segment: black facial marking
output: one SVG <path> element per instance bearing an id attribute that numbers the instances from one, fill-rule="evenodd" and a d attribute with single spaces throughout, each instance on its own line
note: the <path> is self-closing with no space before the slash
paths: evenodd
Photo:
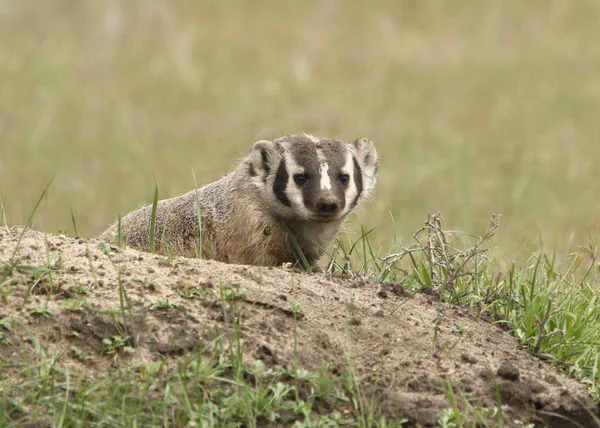
<path id="1" fill-rule="evenodd" d="M 286 168 L 285 162 L 286 161 L 282 159 L 277 170 L 274 183 L 273 188 L 274 193 L 279 201 L 286 206 L 291 207 L 291 203 L 285 192 L 286 187 L 289 179 L 289 175 Z"/>
<path id="2" fill-rule="evenodd" d="M 363 190 L 362 173 L 360 166 L 358 162 L 354 156 L 353 160 L 354 164 L 354 179 L 357 191 L 357 194 L 352 204 L 352 206 L 356 206 L 358 202 L 358 200 Z"/>
<path id="3" fill-rule="evenodd" d="M 295 162 L 303 168 L 303 172 L 300 176 L 305 176 L 307 180 L 300 180 L 299 184 L 295 177 L 296 186 L 301 188 L 304 206 L 309 209 L 316 210 L 317 199 L 319 195 L 319 168 L 318 157 L 315 144 L 306 137 L 299 137 L 292 141 L 289 147 Z"/>
<path id="4" fill-rule="evenodd" d="M 269 159 L 268 156 L 267 151 L 266 149 L 262 149 L 261 152 L 261 157 L 263 165 L 263 169 L 264 168 L 267 175 L 270 171 Z"/>

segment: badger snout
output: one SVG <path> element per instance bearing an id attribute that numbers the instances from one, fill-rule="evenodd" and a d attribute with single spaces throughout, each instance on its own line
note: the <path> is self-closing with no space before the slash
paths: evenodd
<path id="1" fill-rule="evenodd" d="M 317 209 L 320 215 L 321 214 L 334 214 L 338 211 L 339 205 L 337 201 L 329 199 L 320 199 L 317 203 Z"/>
<path id="2" fill-rule="evenodd" d="M 316 205 L 316 210 L 319 215 L 326 216 L 332 216 L 338 213 L 340 209 L 340 204 L 338 200 L 332 197 L 328 196 L 322 196 L 317 199 Z"/>

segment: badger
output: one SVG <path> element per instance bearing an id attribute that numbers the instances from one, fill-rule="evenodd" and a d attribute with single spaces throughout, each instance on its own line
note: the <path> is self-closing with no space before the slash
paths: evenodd
<path id="1" fill-rule="evenodd" d="M 237 168 L 219 180 L 179 196 L 158 201 L 154 218 L 154 236 L 155 250 L 163 253 L 169 250 L 180 256 L 209 258 L 226 263 L 267 266 L 280 266 L 287 263 L 307 263 L 313 268 L 340 228 L 344 220 L 360 201 L 372 193 L 375 187 L 378 164 L 378 156 L 374 145 L 369 139 L 359 138 L 349 144 L 338 140 L 302 134 L 283 136 L 273 140 L 262 140 L 254 143 L 248 156 L 241 160 Z M 153 205 L 148 205 L 130 213 L 112 225 L 99 238 L 103 240 L 113 240 L 117 237 L 128 246 L 149 252 Z"/>

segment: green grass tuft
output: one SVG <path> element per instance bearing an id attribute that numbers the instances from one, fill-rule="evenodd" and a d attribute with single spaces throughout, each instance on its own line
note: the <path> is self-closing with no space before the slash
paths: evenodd
<path id="1" fill-rule="evenodd" d="M 368 233 L 363 232 L 356 242 L 338 242 L 328 264 L 330 272 L 341 272 L 351 278 L 398 283 L 407 291 L 434 293 L 440 301 L 467 306 L 490 316 L 541 358 L 551 361 L 589 386 L 596 396 L 600 397 L 600 275 L 599 253 L 594 245 L 583 248 L 560 261 L 555 253 L 550 257 L 542 251 L 532 256 L 520 266 L 515 262 L 508 264 L 496 253 L 491 253 L 486 246 L 494 236 L 500 226 L 500 216 L 493 215 L 489 226 L 481 236 L 477 236 L 445 230 L 441 216 L 437 214 L 428 217 L 423 226 L 414 234 L 415 244 L 405 247 L 399 244 L 388 253 L 381 256 L 376 256 Z"/>

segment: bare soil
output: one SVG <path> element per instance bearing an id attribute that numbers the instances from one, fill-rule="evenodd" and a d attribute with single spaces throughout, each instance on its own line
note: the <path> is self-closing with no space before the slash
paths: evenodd
<path id="1" fill-rule="evenodd" d="M 506 426 L 516 426 L 518 421 L 543 426 L 593 426 L 590 412 L 600 416 L 599 403 L 593 400 L 583 385 L 522 348 L 517 340 L 471 309 L 450 305 L 440 305 L 434 296 L 406 293 L 400 284 L 359 283 L 321 274 L 308 274 L 284 269 L 229 265 L 218 262 L 183 258 L 171 259 L 130 249 L 103 246 L 97 241 L 26 231 L 16 254 L 21 266 L 54 266 L 49 275 L 32 288 L 31 273 L 22 269 L 10 279 L 14 289 L 0 307 L 0 319 L 11 315 L 15 325 L 25 325 L 49 353 L 64 352 L 60 365 L 83 373 L 90 379 L 101 377 L 115 364 L 115 358 L 103 352 L 102 340 L 118 333 L 118 322 L 107 314 L 121 313 L 119 283 L 124 284 L 131 310 L 130 332 L 134 338 L 135 353 L 121 355 L 119 363 L 142 367 L 164 358 L 174 366 L 191 350 L 215 340 L 217 332 L 231 329 L 231 321 L 214 301 L 183 297 L 224 286 L 246 291 L 237 302 L 245 362 L 261 359 L 268 365 L 288 365 L 293 361 L 294 325 L 294 303 L 302 309 L 296 325 L 300 366 L 317 371 L 326 357 L 342 366 L 351 362 L 367 395 L 375 394 L 385 414 L 400 415 L 409 420 L 409 426 L 435 426 L 440 410 L 450 407 L 439 381 L 448 377 L 457 394 L 464 394 L 475 405 L 492 409 L 498 404 L 494 380 L 503 403 Z M 33 344 L 18 328 L 6 334 L 13 345 L 0 345 L 0 362 L 12 363 L 33 357 Z M 10 261 L 22 228 L 0 228 L 0 260 Z M 59 303 L 72 296 L 76 284 L 86 285 L 91 306 L 75 312 L 64 309 Z M 72 345 L 96 357 L 92 362 L 82 362 L 68 351 Z M 47 305 L 54 312 L 48 319 L 32 314 L 30 308 Z M 175 307 L 158 309 L 155 303 L 167 300 Z M 434 333 L 437 317 L 441 317 L 435 341 Z M 48 293 L 51 285 L 59 292 Z M 154 290 L 150 282 L 161 285 Z"/>

